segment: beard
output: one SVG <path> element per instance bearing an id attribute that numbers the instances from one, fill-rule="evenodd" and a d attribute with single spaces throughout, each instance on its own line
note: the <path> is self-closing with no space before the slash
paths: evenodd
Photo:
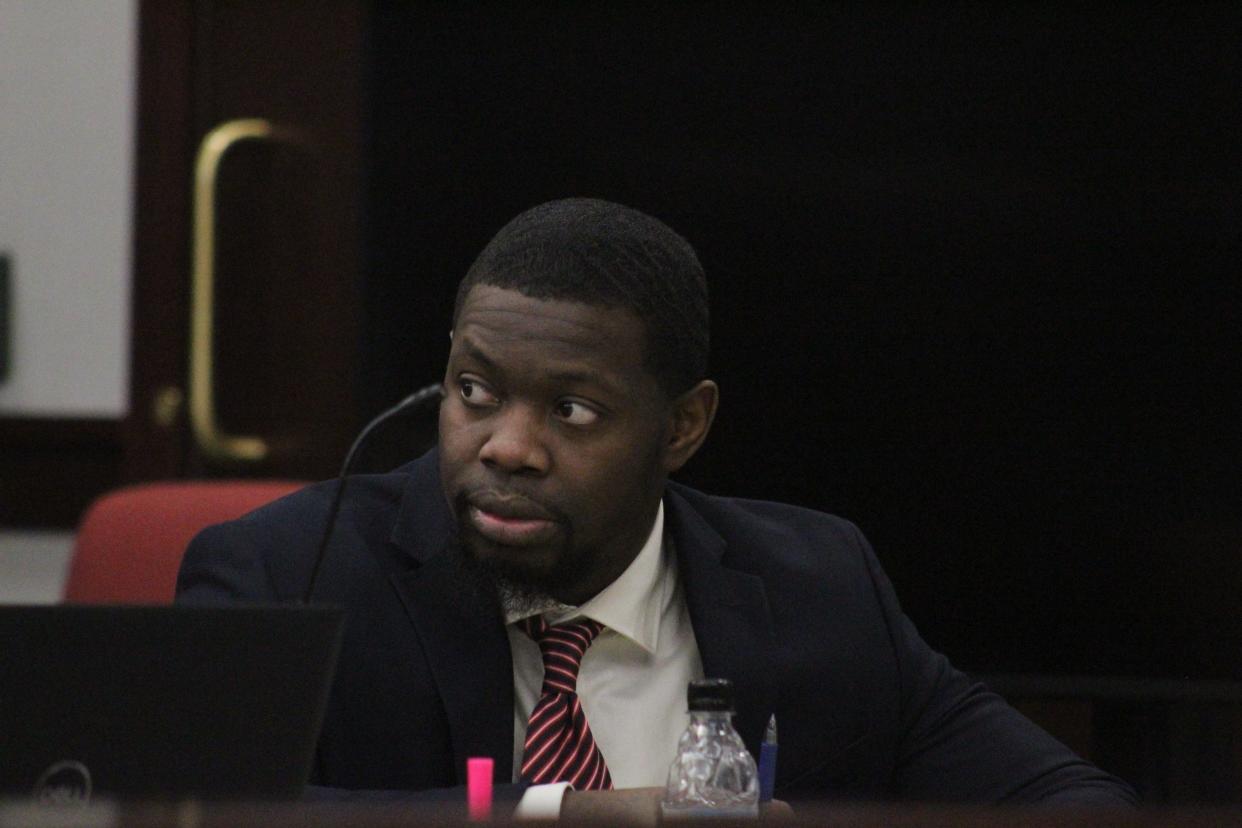
<path id="1" fill-rule="evenodd" d="M 498 599 L 505 610 L 525 612 L 564 602 L 557 598 L 581 582 L 593 563 L 591 556 L 574 545 L 574 535 L 571 524 L 558 514 L 558 522 L 563 530 L 550 554 L 546 552 L 540 555 L 547 564 L 534 563 L 517 551 L 501 547 L 479 534 L 468 518 L 468 505 L 463 495 L 456 504 L 456 530 L 453 541 L 459 566 L 471 579 Z"/>

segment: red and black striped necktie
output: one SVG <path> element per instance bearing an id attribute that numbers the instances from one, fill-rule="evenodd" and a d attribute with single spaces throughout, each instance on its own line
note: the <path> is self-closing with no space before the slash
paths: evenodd
<path id="1" fill-rule="evenodd" d="M 544 675 L 541 695 L 529 717 L 520 779 L 531 784 L 570 782 L 576 790 L 600 790 L 613 788 L 608 768 L 589 728 L 576 691 L 577 678 L 582 658 L 587 648 L 603 628 L 598 622 L 586 620 L 550 626 L 539 615 L 524 619 L 523 629 L 541 647 Z"/>

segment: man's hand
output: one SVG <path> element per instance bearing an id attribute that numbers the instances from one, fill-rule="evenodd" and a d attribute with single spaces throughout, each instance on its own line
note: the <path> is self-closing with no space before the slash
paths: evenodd
<path id="1" fill-rule="evenodd" d="M 562 821 L 629 826 L 654 826 L 660 823 L 660 802 L 664 794 L 664 787 L 650 787 L 607 791 L 579 791 L 567 790 L 563 799 L 560 817 Z M 760 822 L 766 822 L 792 818 L 794 813 L 787 803 L 775 800 L 760 805 Z"/>

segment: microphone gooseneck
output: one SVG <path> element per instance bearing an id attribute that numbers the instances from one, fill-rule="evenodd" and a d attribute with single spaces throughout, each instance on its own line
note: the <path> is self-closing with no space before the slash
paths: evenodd
<path id="1" fill-rule="evenodd" d="M 432 400 L 439 400 L 443 395 L 443 388 L 438 382 L 420 389 L 400 401 L 371 420 L 356 437 L 343 462 L 323 533 L 315 557 L 309 580 L 302 598 L 303 605 L 309 603 L 314 591 L 320 571 L 334 528 L 348 480 L 348 475 L 355 456 L 377 427 L 394 417 L 421 411 Z"/>

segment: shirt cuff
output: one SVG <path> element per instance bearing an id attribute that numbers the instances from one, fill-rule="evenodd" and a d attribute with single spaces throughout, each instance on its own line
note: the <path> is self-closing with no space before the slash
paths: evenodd
<path id="1" fill-rule="evenodd" d="M 554 820 L 559 818 L 562 802 L 565 792 L 572 786 L 567 781 L 549 784 L 533 785 L 526 789 L 514 813 L 515 819 L 546 820 Z"/>

